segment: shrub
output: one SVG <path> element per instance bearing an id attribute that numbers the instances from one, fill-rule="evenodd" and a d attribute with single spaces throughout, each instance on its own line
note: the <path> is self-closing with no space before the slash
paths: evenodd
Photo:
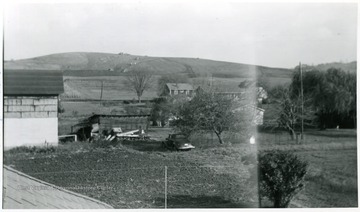
<path id="1" fill-rule="evenodd" d="M 7 151 L 12 154 L 21 153 L 52 153 L 56 151 L 56 148 L 53 146 L 49 145 L 43 146 L 22 146 L 13 148 Z"/>
<path id="2" fill-rule="evenodd" d="M 274 151 L 260 154 L 259 158 L 260 172 L 260 195 L 266 197 L 273 202 L 275 208 L 286 208 L 289 204 L 293 197 L 304 187 L 305 175 L 307 173 L 307 169 L 308 163 L 300 159 L 292 153 L 285 151 L 281 151 L 277 150 L 279 151 Z"/>
<path id="3" fill-rule="evenodd" d="M 106 140 L 104 137 L 97 137 L 96 139 L 95 137 L 91 144 L 92 147 L 95 148 L 108 148 L 117 146 L 120 142 L 117 138 L 116 138 L 111 141 Z"/>

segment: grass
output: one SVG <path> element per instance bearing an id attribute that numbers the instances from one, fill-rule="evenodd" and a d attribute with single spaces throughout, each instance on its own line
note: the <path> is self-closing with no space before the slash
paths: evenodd
<path id="1" fill-rule="evenodd" d="M 114 145 L 97 146 L 92 144 L 78 142 L 59 145 L 54 153 L 41 154 L 25 152 L 13 152 L 5 151 L 4 156 L 4 163 L 30 175 L 59 186 L 71 188 L 75 191 L 95 198 L 110 204 L 116 208 L 164 208 L 164 195 L 165 166 L 167 167 L 168 191 L 168 207 L 175 208 L 222 207 L 226 208 L 241 207 L 255 207 L 257 198 L 256 179 L 250 173 L 251 165 L 246 164 L 243 156 L 253 154 L 254 150 L 246 140 L 220 145 L 208 137 L 199 141 L 200 137 L 192 137 L 192 142 L 197 148 L 188 152 L 173 152 L 161 147 L 161 143 L 172 131 L 168 128 L 151 128 L 148 132 L 154 140 L 146 142 L 121 142 Z M 288 148 L 310 163 L 305 189 L 298 194 L 291 203 L 291 207 L 357 207 L 357 168 L 356 133 L 341 131 L 311 132 L 306 137 L 308 142 L 304 144 L 286 144 L 285 137 L 283 143 L 277 143 L 269 133 L 259 133 L 257 139 L 260 143 L 260 148 L 270 150 L 275 147 L 281 149 Z M 94 187 L 98 189 L 73 189 L 80 187 Z M 205 145 L 206 140 L 212 145 Z M 226 141 L 233 139 L 229 137 Z"/>
<path id="2" fill-rule="evenodd" d="M 123 76 L 109 76 L 95 77 L 91 76 L 85 77 L 72 77 L 66 76 L 64 82 L 64 87 L 65 93 L 61 95 L 61 98 L 65 100 L 76 100 L 81 99 L 96 100 L 100 100 L 101 96 L 101 84 L 103 80 L 103 90 L 102 99 L 105 100 L 129 100 L 127 101 L 137 100 L 136 93 L 131 90 L 124 83 L 127 79 Z M 248 79 L 253 79 L 253 76 L 243 77 L 233 77 L 229 78 L 215 77 L 207 77 L 199 77 L 189 78 L 189 83 L 194 84 L 195 88 L 196 87 L 203 84 L 200 83 L 208 82 L 212 81 L 214 87 L 215 87 L 221 91 L 239 91 L 238 84 L 242 81 Z M 158 85 L 157 81 L 160 76 L 158 75 L 154 75 L 152 85 L 149 89 L 145 91 L 142 97 L 143 100 L 150 100 L 157 97 Z"/>
<path id="3" fill-rule="evenodd" d="M 85 116 L 89 116 L 94 113 L 109 114 L 113 113 L 120 114 L 124 114 L 126 113 L 124 107 L 124 105 L 120 102 L 115 102 L 115 104 L 111 105 L 109 105 L 104 102 L 103 103 L 99 102 L 85 101 L 87 102 L 72 102 L 68 101 L 70 102 L 62 102 L 61 104 L 65 110 L 65 112 L 61 114 L 60 113 L 60 117 L 64 117 Z"/>
<path id="4" fill-rule="evenodd" d="M 307 184 L 304 190 L 299 193 L 299 195 L 292 201 L 304 207 L 358 207 L 357 163 L 357 153 L 355 148 L 350 150 L 315 151 L 300 152 L 298 154 L 310 163 L 309 171 L 306 180 Z"/>
<path id="5" fill-rule="evenodd" d="M 111 76 L 111 75 L 116 76 L 122 73 L 123 69 L 128 69 L 135 64 L 139 64 L 151 70 L 155 70 L 157 74 L 161 75 L 163 74 L 184 73 L 190 76 L 197 75 L 202 75 L 211 73 L 214 77 L 230 78 L 235 77 L 247 77 L 251 74 L 255 74 L 256 71 L 271 76 L 275 75 L 284 76 L 290 76 L 292 70 L 280 68 L 272 68 L 260 66 L 236 63 L 217 61 L 195 58 L 179 58 L 157 57 L 140 56 L 125 54 L 92 53 L 88 52 L 74 52 L 72 53 L 65 53 L 48 55 L 34 58 L 12 61 L 7 61 L 5 64 L 6 69 L 18 69 L 25 68 L 42 69 L 47 68 L 65 70 L 65 75 L 76 76 L 87 76 L 91 75 L 96 76 L 106 75 Z"/>
<path id="6" fill-rule="evenodd" d="M 8 151 L 9 154 L 13 154 L 30 153 L 35 153 L 33 154 L 40 153 L 47 154 L 52 153 L 56 151 L 56 148 L 54 146 L 50 145 L 46 145 L 42 146 L 22 146 L 13 148 Z"/>
<path id="7" fill-rule="evenodd" d="M 168 207 L 199 207 L 198 200 L 202 201 L 204 206 L 213 207 L 238 207 L 245 206 L 250 207 L 245 184 L 238 182 L 238 178 L 226 174 L 216 173 L 210 167 L 202 166 L 190 160 L 185 160 L 187 152 L 182 153 L 174 152 L 141 152 L 125 146 L 121 146 L 117 148 L 91 148 L 85 146 L 81 151 L 70 148 L 63 149 L 66 145 L 58 147 L 62 149 L 50 157 L 45 157 L 34 154 L 5 154 L 5 164 L 10 165 L 25 173 L 56 185 L 73 189 L 83 187 L 84 189 L 75 189 L 74 191 L 99 199 L 112 205 L 116 208 L 164 208 L 164 178 L 165 166 L 168 166 Z M 85 189 L 90 187 L 95 187 L 100 189 Z"/>

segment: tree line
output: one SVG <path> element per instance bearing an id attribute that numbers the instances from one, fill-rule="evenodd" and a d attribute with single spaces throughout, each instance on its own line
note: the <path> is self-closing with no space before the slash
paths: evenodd
<path id="1" fill-rule="evenodd" d="M 294 136 L 295 129 L 299 129 L 302 118 L 306 127 L 316 127 L 322 129 L 339 127 L 342 128 L 356 128 L 356 73 L 346 72 L 337 68 L 330 68 L 326 71 L 321 71 L 313 68 L 303 71 L 302 75 L 303 91 L 303 99 L 301 95 L 301 79 L 300 68 L 296 66 L 291 84 L 286 86 L 277 86 L 272 89 L 270 93 L 274 102 L 279 105 L 277 113 L 274 117 L 278 125 L 288 130 Z M 301 113 L 302 103 L 304 108 L 303 113 Z"/>

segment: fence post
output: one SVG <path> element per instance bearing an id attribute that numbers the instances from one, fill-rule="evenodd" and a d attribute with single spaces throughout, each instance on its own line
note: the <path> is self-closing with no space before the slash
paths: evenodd
<path id="1" fill-rule="evenodd" d="M 165 209 L 167 209 L 167 166 L 165 166 Z"/>

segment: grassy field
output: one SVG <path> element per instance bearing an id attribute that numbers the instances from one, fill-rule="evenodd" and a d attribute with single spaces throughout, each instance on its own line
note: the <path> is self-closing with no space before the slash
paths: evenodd
<path id="1" fill-rule="evenodd" d="M 137 100 L 136 94 L 129 87 L 124 84 L 126 77 L 122 76 L 81 77 L 67 76 L 64 79 L 64 94 L 61 94 L 61 99 L 68 100 L 77 100 L 81 99 L 96 100 L 133 100 Z M 204 87 L 204 82 L 207 87 L 212 82 L 213 87 L 221 91 L 240 91 L 239 86 L 238 88 L 239 83 L 245 80 L 254 80 L 254 77 L 234 77 L 230 78 L 212 77 L 197 77 L 189 78 L 188 80 L 190 84 L 194 85 L 195 89 L 200 85 Z M 145 91 L 142 97 L 143 100 L 150 100 L 158 96 L 158 80 L 161 75 L 154 75 L 152 81 L 152 85 L 149 89 Z M 103 82 L 103 93 L 101 99 L 101 88 Z"/>
<path id="2" fill-rule="evenodd" d="M 296 141 L 292 141 L 287 133 L 259 133 L 257 139 L 260 144 L 260 148 L 264 150 L 279 149 L 292 151 L 304 160 L 309 161 L 309 169 L 306 178 L 307 183 L 304 190 L 300 192 L 292 202 L 293 206 L 304 207 L 358 207 L 357 164 L 357 134 L 356 130 L 350 129 L 344 129 L 338 130 L 334 129 L 322 130 L 324 131 L 314 130 L 309 130 L 305 132 L 305 140 L 301 141 L 301 144 L 296 144 Z"/>
<path id="3" fill-rule="evenodd" d="M 357 163 L 357 153 L 356 149 L 332 149 L 334 150 L 310 151 L 297 152 L 303 159 L 308 161 L 310 165 L 308 174 L 306 178 L 307 183 L 305 189 L 300 193 L 297 196 L 293 201 L 295 204 L 307 207 L 358 207 Z"/>
<path id="4" fill-rule="evenodd" d="M 123 76 L 108 76 L 106 77 L 67 77 L 64 81 L 64 87 L 65 93 L 61 95 L 62 99 L 71 99 L 75 100 L 79 99 L 100 100 L 137 100 L 136 92 L 135 94 L 130 88 L 125 86 L 123 82 L 127 79 Z M 153 85 L 149 90 L 145 91 L 142 97 L 143 100 L 148 100 L 152 99 L 157 96 L 157 77 L 154 77 L 154 81 Z M 101 99 L 101 88 L 103 82 L 103 93 Z"/>
<path id="5" fill-rule="evenodd" d="M 109 114 L 113 113 L 120 114 L 125 114 L 124 105 L 122 102 L 118 102 L 118 101 L 110 103 L 94 101 L 89 101 L 83 102 L 77 101 L 68 101 L 60 103 L 62 104 L 60 105 L 65 109 L 64 113 L 60 114 L 60 117 L 65 117 L 84 116 L 88 116 L 94 113 L 97 114 L 101 113 L 102 114 Z"/>
<path id="6" fill-rule="evenodd" d="M 230 165 L 225 162 L 229 159 L 220 157 L 214 150 L 205 155 L 217 161 L 223 161 L 227 166 L 212 167 L 211 164 L 201 163 L 197 160 L 190 160 L 186 157 L 194 158 L 203 157 L 203 153 L 198 155 L 197 151 L 191 152 L 170 152 L 160 148 L 161 143 L 157 142 L 158 150 L 148 151 L 133 150 L 130 145 L 124 144 L 117 148 L 101 149 L 94 149 L 84 144 L 76 146 L 62 146 L 58 148 L 56 153 L 49 154 L 13 153 L 6 153 L 5 164 L 9 165 L 30 175 L 62 187 L 71 188 L 75 191 L 101 200 L 112 205 L 116 208 L 164 208 L 165 165 L 167 168 L 168 207 L 180 208 L 215 207 L 254 207 L 256 197 L 251 197 L 251 190 L 244 181 L 248 179 L 246 168 L 239 161 L 237 165 L 233 167 L 232 171 L 243 172 L 242 177 L 238 174 L 226 174 L 222 170 L 229 169 Z M 76 187 L 92 187 L 95 189 L 73 189 Z"/>
<path id="7" fill-rule="evenodd" d="M 257 195 L 256 182 L 249 172 L 251 165 L 246 165 L 242 159 L 244 155 L 255 154 L 254 150 L 245 138 L 241 138 L 236 142 L 219 145 L 216 140 L 208 136 L 203 139 L 196 137 L 192 138 L 192 143 L 196 146 L 195 150 L 188 152 L 171 152 L 161 147 L 161 141 L 172 131 L 168 128 L 152 128 L 148 132 L 154 140 L 147 142 L 124 142 L 114 147 L 108 148 L 97 148 L 87 143 L 72 143 L 57 147 L 55 153 L 42 153 L 4 152 L 4 163 L 30 175 L 59 186 L 68 187 L 87 187 L 72 190 L 101 200 L 112 205 L 116 208 L 164 208 L 165 184 L 165 165 L 167 169 L 167 184 L 168 208 L 192 208 L 221 207 L 225 208 L 240 207 L 256 207 Z M 291 207 L 357 207 L 357 170 L 356 131 L 338 130 L 328 130 L 326 131 L 310 131 L 306 136 L 307 141 L 300 145 L 290 141 L 279 143 L 269 133 L 260 133 L 256 136 L 262 150 L 279 149 L 288 149 L 293 151 L 310 164 L 307 176 L 305 189 L 298 194 L 291 203 Z M 93 186 L 97 189 L 88 189 Z M 226 141 L 233 139 L 229 137 Z"/>
<path id="8" fill-rule="evenodd" d="M 160 75 L 167 74 L 182 73 L 186 74 L 190 77 L 206 74 L 211 74 L 215 77 L 229 78 L 236 77 L 247 77 L 258 72 L 264 73 L 269 76 L 275 75 L 280 76 L 291 76 L 292 70 L 281 68 L 273 68 L 253 65 L 210 60 L 197 58 L 181 58 L 159 57 L 143 56 L 131 55 L 124 53 L 114 54 L 106 53 L 84 52 L 73 52 L 71 53 L 65 53 L 55 54 L 20 60 L 10 61 L 6 61 L 4 65 L 6 69 L 48 69 L 65 70 L 65 75 L 72 76 L 94 76 L 111 75 L 115 76 L 121 73 L 135 65 L 142 66 L 151 71 L 155 72 Z"/>

